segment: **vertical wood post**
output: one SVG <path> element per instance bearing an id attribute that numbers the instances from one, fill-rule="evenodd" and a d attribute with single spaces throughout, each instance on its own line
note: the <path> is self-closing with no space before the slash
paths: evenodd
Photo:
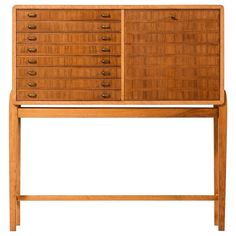
<path id="1" fill-rule="evenodd" d="M 16 194 L 17 184 L 17 136 L 19 123 L 18 122 L 18 117 L 17 113 L 18 107 L 13 104 L 12 99 L 10 99 L 9 112 L 9 155 L 10 159 L 9 162 L 10 174 L 9 178 L 10 182 L 10 230 L 15 232 L 16 228 L 16 207 L 17 203 L 16 199 L 17 193 Z"/>
<path id="2" fill-rule="evenodd" d="M 20 197 L 20 182 L 21 170 L 20 172 L 21 164 L 21 119 L 19 118 L 17 118 L 17 129 L 16 136 L 17 141 L 16 146 L 16 156 L 17 154 L 16 161 L 16 176 L 17 180 L 16 185 L 16 196 L 19 197 Z M 20 200 L 17 200 L 16 204 L 16 224 L 19 225 L 20 225 Z"/>
<path id="3" fill-rule="evenodd" d="M 225 95 L 225 101 L 223 105 L 219 106 L 219 225 L 218 223 L 219 230 L 223 231 L 225 228 L 225 203 L 226 183 L 226 156 L 227 136 L 227 101 L 226 92 Z"/>
<path id="4" fill-rule="evenodd" d="M 214 116 L 214 195 L 217 196 L 218 196 L 219 190 L 219 151 L 218 144 L 219 146 L 218 131 L 218 114 L 215 118 Z M 217 225 L 218 225 L 219 203 L 218 199 L 214 201 L 214 224 Z M 218 110 L 218 107 L 217 108 Z"/>

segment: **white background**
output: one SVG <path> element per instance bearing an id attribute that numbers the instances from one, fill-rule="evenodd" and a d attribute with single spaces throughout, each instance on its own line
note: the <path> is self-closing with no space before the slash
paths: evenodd
<path id="1" fill-rule="evenodd" d="M 213 194 L 213 124 L 212 119 L 66 119 L 28 119 L 22 121 L 22 194 Z M 216 1 L 168 1 L 168 4 L 221 4 L 225 6 L 225 85 L 228 95 L 229 110 L 228 125 L 227 199 L 226 206 L 226 232 L 218 232 L 213 223 L 213 202 L 22 202 L 21 219 L 21 224 L 16 233 L 9 233 L 9 194 L 8 123 L 8 103 L 11 86 L 11 64 L 12 50 L 11 46 L 12 6 L 16 4 L 154 4 L 166 4 L 166 1 L 123 1 L 94 1 L 30 0 L 26 1 L 0 0 L 0 137 L 0 235 L 66 235 L 101 236 L 152 235 L 236 235 L 236 163 L 235 159 L 236 155 L 235 146 L 236 135 L 235 122 L 236 118 L 235 57 L 236 28 L 234 0 Z"/>

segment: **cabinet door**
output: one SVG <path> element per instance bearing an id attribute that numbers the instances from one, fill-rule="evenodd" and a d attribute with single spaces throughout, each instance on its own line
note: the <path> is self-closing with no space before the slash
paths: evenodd
<path id="1" fill-rule="evenodd" d="M 183 10 L 125 10 L 125 99 L 143 101 L 147 100 L 152 101 L 208 101 L 220 99 L 220 10 Z"/>

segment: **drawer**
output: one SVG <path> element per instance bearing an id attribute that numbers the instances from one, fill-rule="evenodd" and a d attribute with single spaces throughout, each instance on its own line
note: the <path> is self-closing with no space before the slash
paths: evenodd
<path id="1" fill-rule="evenodd" d="M 45 90 L 65 90 L 69 89 L 73 90 L 88 89 L 119 89 L 121 88 L 121 81 L 118 79 L 18 79 L 17 82 L 17 89 L 20 90 L 30 90 L 34 89 Z"/>
<path id="2" fill-rule="evenodd" d="M 120 67 L 83 67 L 79 68 L 73 67 L 23 67 L 17 67 L 16 70 L 16 75 L 17 79 L 37 78 L 54 79 L 69 79 L 88 78 L 86 79 L 95 78 L 120 78 L 121 76 L 121 72 Z"/>
<path id="3" fill-rule="evenodd" d="M 111 101 L 120 100 L 121 96 L 120 90 L 48 90 L 50 91 L 44 90 L 30 90 L 32 91 L 26 90 L 18 90 L 17 93 L 17 100 L 20 101 Z"/>
<path id="4" fill-rule="evenodd" d="M 33 22 L 27 21 L 18 21 L 17 24 L 16 28 L 17 32 L 36 32 L 53 33 L 53 32 L 57 33 L 76 32 L 89 32 L 87 33 L 96 32 L 120 32 L 121 28 L 121 24 L 118 22 L 105 22 L 77 21 L 51 21 L 45 22 L 31 21 Z"/>
<path id="5" fill-rule="evenodd" d="M 61 43 L 76 44 L 86 43 L 86 44 L 90 43 L 94 44 L 95 43 L 103 44 L 110 43 L 120 43 L 121 41 L 121 34 L 119 33 L 63 33 L 17 33 L 17 43 L 46 43 L 53 44 L 57 43 L 57 44 Z"/>
<path id="6" fill-rule="evenodd" d="M 17 10 L 17 17 L 16 17 L 18 21 L 23 20 L 27 20 L 48 21 L 70 21 L 75 20 L 79 21 L 90 20 L 101 20 L 105 21 L 114 20 L 118 20 L 118 22 L 121 18 L 121 11 L 119 10 L 79 10 L 73 9 L 75 10 L 65 10 L 61 9 L 61 10 L 52 9 L 48 10 L 43 10 L 33 9 L 31 10 Z"/>
<path id="7" fill-rule="evenodd" d="M 17 66 L 66 66 L 109 66 L 119 66 L 121 62 L 120 61 L 120 57 L 118 56 L 50 56 L 36 56 L 32 57 L 28 56 L 18 56 L 17 59 Z"/>
<path id="8" fill-rule="evenodd" d="M 21 44 L 17 46 L 17 55 L 120 55 L 121 53 L 121 46 L 119 45 L 106 44 L 102 45 L 78 45 L 80 44 L 74 45 L 62 45 L 38 44 Z"/>

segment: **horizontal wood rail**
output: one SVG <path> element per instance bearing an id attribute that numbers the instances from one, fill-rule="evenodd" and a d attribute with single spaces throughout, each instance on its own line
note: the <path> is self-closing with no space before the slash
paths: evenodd
<path id="1" fill-rule="evenodd" d="M 175 118 L 194 117 L 218 117 L 218 108 L 129 108 L 131 107 L 123 108 L 103 108 L 105 107 L 93 108 L 94 107 L 86 108 L 35 108 L 37 107 L 31 108 L 24 108 L 20 107 L 18 110 L 18 117 L 21 118 L 106 118 L 120 118 L 125 117 L 130 118 L 128 117 L 139 118 L 150 118 L 155 117 L 166 118 L 171 117 Z"/>
<path id="2" fill-rule="evenodd" d="M 180 201 L 184 200 L 197 201 L 213 201 L 218 199 L 218 196 L 212 195 L 22 195 L 17 198 L 18 201 L 136 201 L 152 201 L 169 200 Z"/>

